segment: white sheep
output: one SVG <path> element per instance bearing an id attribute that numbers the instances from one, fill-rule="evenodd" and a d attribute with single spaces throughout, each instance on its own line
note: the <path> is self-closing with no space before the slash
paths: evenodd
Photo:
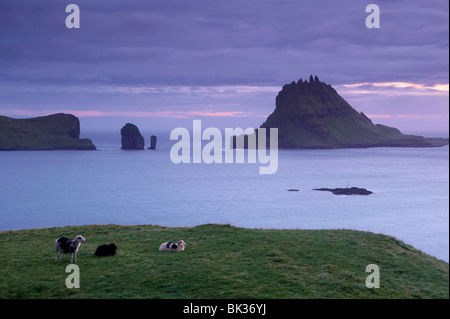
<path id="1" fill-rule="evenodd" d="M 166 242 L 160 245 L 159 250 L 160 251 L 183 251 L 185 248 L 186 244 L 183 240 L 179 240 L 178 243 L 168 242 Z"/>
<path id="2" fill-rule="evenodd" d="M 59 252 L 60 258 L 61 260 L 62 258 L 62 254 L 65 253 L 65 254 L 69 253 L 70 255 L 71 263 L 73 263 L 73 259 L 75 259 L 75 263 L 77 263 L 77 253 L 80 247 L 81 243 L 86 241 L 86 240 L 83 236 L 79 235 L 74 238 L 75 239 L 71 239 L 64 237 L 60 237 L 56 239 L 55 244 L 56 252 L 55 257 L 55 261 L 57 261 L 58 254 Z"/>

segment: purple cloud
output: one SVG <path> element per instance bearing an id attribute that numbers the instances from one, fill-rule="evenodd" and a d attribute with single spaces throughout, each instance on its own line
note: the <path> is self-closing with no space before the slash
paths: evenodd
<path id="1" fill-rule="evenodd" d="M 283 0 L 212 1 L 208 0 L 102 1 L 75 0 L 81 11 L 81 29 L 65 28 L 65 6 L 75 1 L 50 0 L 37 2 L 30 0 L 12 1 L 0 0 L 0 114 L 13 110 L 72 110 L 98 112 L 148 112 L 156 114 L 163 112 L 205 112 L 201 105 L 216 105 L 215 113 L 243 112 L 250 116 L 270 113 L 274 107 L 276 87 L 316 73 L 322 80 L 335 86 L 359 83 L 405 82 L 428 86 L 448 83 L 448 42 L 449 28 L 448 1 L 381 1 L 376 1 L 381 10 L 381 29 L 365 28 L 365 8 L 369 1 L 356 2 L 351 0 L 305 1 Z M 355 108 L 372 110 L 376 99 L 380 109 L 372 114 L 384 114 L 393 99 L 374 94 L 363 97 L 348 96 L 359 104 Z M 448 104 L 441 98 L 429 97 L 437 111 L 448 122 Z M 233 95 L 217 94 L 223 87 L 268 87 L 268 90 L 238 91 Z M 398 114 L 412 114 L 410 100 L 396 96 L 395 108 L 401 108 Z M 180 88 L 179 92 L 167 92 L 176 87 Z M 203 92 L 194 88 L 212 88 Z M 419 101 L 430 105 L 424 97 Z M 420 107 L 414 102 L 414 112 Z"/>

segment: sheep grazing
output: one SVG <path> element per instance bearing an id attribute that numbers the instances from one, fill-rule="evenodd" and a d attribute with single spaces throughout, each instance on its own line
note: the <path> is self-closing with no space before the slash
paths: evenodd
<path id="1" fill-rule="evenodd" d="M 160 251 L 183 251 L 185 248 L 186 244 L 183 240 L 179 240 L 178 243 L 168 242 L 166 242 L 160 245 L 159 250 Z"/>
<path id="2" fill-rule="evenodd" d="M 109 243 L 111 244 L 105 244 L 97 247 L 95 254 L 97 256 L 111 256 L 116 254 L 117 246 L 113 243 Z"/>
<path id="3" fill-rule="evenodd" d="M 60 259 L 62 259 L 62 254 L 65 253 L 65 254 L 70 253 L 71 263 L 73 263 L 73 259 L 75 259 L 75 263 L 77 263 L 77 253 L 80 247 L 81 243 L 86 241 L 86 240 L 83 236 L 79 235 L 73 239 L 69 239 L 65 237 L 60 237 L 56 239 L 55 244 L 56 252 L 55 257 L 55 261 L 57 261 L 58 253 L 60 254 Z"/>

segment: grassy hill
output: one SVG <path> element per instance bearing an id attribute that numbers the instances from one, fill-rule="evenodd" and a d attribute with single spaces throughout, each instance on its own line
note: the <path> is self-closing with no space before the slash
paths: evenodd
<path id="1" fill-rule="evenodd" d="M 366 232 L 347 230 L 269 230 L 237 228 L 226 225 L 208 224 L 190 228 L 172 228 L 148 225 L 130 226 L 108 225 L 95 225 L 0 232 L 0 298 L 218 298 L 284 298 L 449 298 L 449 267 L 447 263 L 425 254 L 392 237 Z M 80 288 L 69 289 L 64 285 L 67 274 L 64 269 L 69 263 L 69 255 L 64 255 L 62 261 L 54 261 L 54 240 L 60 236 L 73 237 L 79 234 L 83 235 L 87 241 L 82 245 L 78 255 L 78 264 L 80 271 Z M 368 275 L 365 271 L 367 264 L 377 264 L 380 269 L 380 289 L 369 289 L 364 285 Z M 166 241 L 177 241 L 182 238 L 187 244 L 185 252 L 158 252 L 159 245 Z M 93 254 L 98 245 L 115 242 L 118 247 L 117 256 L 98 257 Z"/>

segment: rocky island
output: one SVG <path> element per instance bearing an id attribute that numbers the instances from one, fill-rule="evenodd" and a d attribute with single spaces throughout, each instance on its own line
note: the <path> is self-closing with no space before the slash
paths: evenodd
<path id="1" fill-rule="evenodd" d="M 3 116 L 0 116 L 0 150 L 93 150 L 97 149 L 91 140 L 86 138 L 80 139 L 80 122 L 78 118 L 71 114 L 58 113 L 53 115 L 24 119 L 15 119 Z"/>
<path id="2" fill-rule="evenodd" d="M 268 129 L 273 128 L 278 128 L 278 147 L 282 149 L 327 149 L 350 148 L 387 147 L 437 147 L 449 144 L 448 139 L 436 138 L 427 138 L 411 135 L 405 135 L 395 128 L 379 124 L 375 124 L 364 114 L 357 111 L 344 100 L 331 85 L 322 82 L 316 77 L 310 76 L 309 82 L 301 80 L 284 85 L 276 98 L 276 107 L 273 112 L 260 127 Z M 244 134 L 236 139 L 247 139 Z M 240 145 L 247 145 L 242 140 Z M 270 139 L 267 135 L 267 144 Z M 256 129 L 254 134 L 259 134 Z"/>
<path id="3" fill-rule="evenodd" d="M 335 195 L 369 195 L 374 193 L 364 188 L 353 187 L 347 188 L 349 187 L 345 188 L 336 188 L 332 189 L 328 188 L 323 188 L 315 189 L 313 190 L 322 191 L 327 191 L 331 192 Z"/>

